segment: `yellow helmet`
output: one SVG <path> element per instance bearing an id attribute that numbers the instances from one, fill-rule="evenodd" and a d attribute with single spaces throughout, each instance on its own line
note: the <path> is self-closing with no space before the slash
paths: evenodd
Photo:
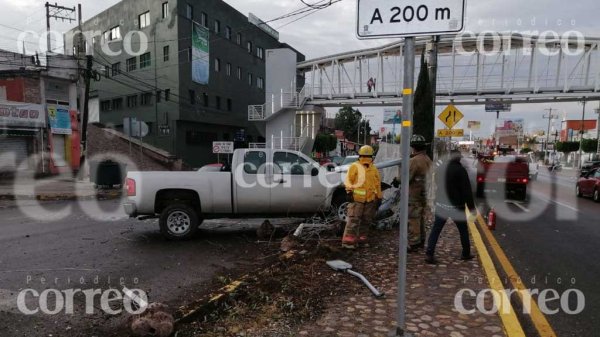
<path id="1" fill-rule="evenodd" d="M 374 151 L 372 147 L 367 145 L 361 147 L 359 151 L 359 156 L 368 156 L 372 157 L 374 155 Z"/>

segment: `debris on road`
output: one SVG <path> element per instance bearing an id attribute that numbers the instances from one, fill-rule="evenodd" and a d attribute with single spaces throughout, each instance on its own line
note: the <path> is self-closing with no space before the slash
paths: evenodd
<path id="1" fill-rule="evenodd" d="M 172 315 L 168 313 L 168 309 L 166 305 L 159 303 L 151 303 L 143 314 L 132 317 L 130 325 L 132 333 L 136 336 L 145 337 L 145 336 L 168 337 L 173 333 L 174 327 L 174 319 Z"/>

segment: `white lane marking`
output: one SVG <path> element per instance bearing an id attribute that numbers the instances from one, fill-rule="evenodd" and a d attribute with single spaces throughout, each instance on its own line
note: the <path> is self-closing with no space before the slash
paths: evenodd
<path id="1" fill-rule="evenodd" d="M 525 212 L 528 213 L 531 211 L 525 207 L 518 202 L 517 201 L 509 200 L 505 200 L 506 203 L 510 203 L 516 206 Z"/>
<path id="2" fill-rule="evenodd" d="M 567 208 L 576 212 L 580 212 L 579 211 L 577 208 L 567 204 L 557 201 L 549 199 L 548 199 L 541 194 L 536 192 L 533 192 L 539 199 L 548 203 L 553 203 L 560 206 Z"/>

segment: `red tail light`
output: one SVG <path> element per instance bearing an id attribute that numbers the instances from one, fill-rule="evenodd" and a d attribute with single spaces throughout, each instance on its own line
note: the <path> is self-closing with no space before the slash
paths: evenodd
<path id="1" fill-rule="evenodd" d="M 126 180 L 126 184 L 127 196 L 135 196 L 136 194 L 136 183 L 134 179 L 128 178 Z"/>
<path id="2" fill-rule="evenodd" d="M 483 182 L 484 181 L 484 177 L 482 176 L 478 176 L 477 179 L 478 182 Z"/>
<path id="3" fill-rule="evenodd" d="M 522 179 L 522 182 L 525 184 L 529 183 L 528 182 L 528 180 L 529 179 L 526 178 Z"/>

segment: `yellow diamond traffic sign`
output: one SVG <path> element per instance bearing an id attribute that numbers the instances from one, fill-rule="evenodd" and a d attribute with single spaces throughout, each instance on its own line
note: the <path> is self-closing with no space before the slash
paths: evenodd
<path id="1" fill-rule="evenodd" d="M 438 129 L 437 132 L 437 136 L 441 138 L 452 137 L 464 137 L 464 129 Z"/>
<path id="2" fill-rule="evenodd" d="M 454 105 L 450 104 L 449 104 L 438 117 L 446 126 L 450 129 L 456 125 L 464 116 Z"/>

